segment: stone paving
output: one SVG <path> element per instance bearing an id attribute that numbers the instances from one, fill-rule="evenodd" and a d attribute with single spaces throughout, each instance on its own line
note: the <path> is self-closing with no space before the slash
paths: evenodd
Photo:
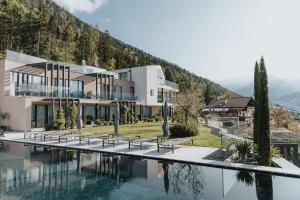
<path id="1" fill-rule="evenodd" d="M 161 149 L 159 153 L 157 150 L 157 145 L 154 143 L 146 143 L 141 151 L 138 147 L 133 147 L 129 150 L 127 142 L 114 146 L 106 144 L 103 148 L 101 139 L 95 139 L 91 140 L 90 145 L 85 143 L 79 144 L 78 140 L 74 141 L 63 142 L 59 143 L 58 140 L 45 141 L 45 142 L 40 141 L 31 139 L 24 139 L 24 133 L 6 133 L 5 136 L 0 138 L 0 140 L 5 141 L 18 142 L 26 144 L 40 145 L 45 146 L 64 148 L 75 149 L 86 151 L 90 151 L 104 153 L 113 153 L 123 155 L 137 156 L 145 158 L 154 159 L 160 159 L 167 160 L 173 162 L 183 162 L 193 164 L 197 164 L 207 166 L 230 169 L 239 170 L 245 170 L 255 172 L 270 173 L 276 175 L 281 175 L 295 177 L 300 177 L 300 168 L 278 168 L 244 164 L 209 160 L 204 159 L 204 158 L 219 149 L 216 148 L 185 146 L 181 145 L 176 147 L 173 155 L 172 150 L 166 149 Z"/>

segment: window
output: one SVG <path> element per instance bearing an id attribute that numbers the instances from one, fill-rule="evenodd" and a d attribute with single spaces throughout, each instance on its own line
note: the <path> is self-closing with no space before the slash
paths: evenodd
<path id="1" fill-rule="evenodd" d="M 150 89 L 150 96 L 154 96 L 154 90 L 152 89 Z"/>
<path id="2" fill-rule="evenodd" d="M 128 80 L 128 77 L 127 72 L 121 72 L 123 73 L 119 73 L 119 79 L 122 80 Z"/>
<path id="3" fill-rule="evenodd" d="M 159 103 L 163 102 L 163 93 L 160 91 L 158 91 L 158 95 L 157 98 L 158 96 L 158 101 Z"/>
<path id="4" fill-rule="evenodd" d="M 134 87 L 130 87 L 130 96 L 131 100 L 135 100 L 135 93 L 134 95 L 135 91 L 134 93 Z"/>
<path id="5" fill-rule="evenodd" d="M 122 100 L 122 86 L 115 86 L 115 98 L 119 99 L 117 100 Z"/>

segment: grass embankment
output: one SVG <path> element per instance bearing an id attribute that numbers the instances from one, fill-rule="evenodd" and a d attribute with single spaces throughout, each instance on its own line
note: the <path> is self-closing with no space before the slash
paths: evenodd
<path id="1" fill-rule="evenodd" d="M 141 122 L 136 124 L 132 124 L 120 125 L 120 132 L 121 136 L 135 136 L 139 135 L 143 138 L 162 135 L 162 122 L 147 122 L 145 123 Z M 199 126 L 199 135 L 194 137 L 194 146 L 213 147 L 220 147 L 220 137 L 211 134 L 211 130 L 207 127 Z M 83 134 L 84 133 L 88 133 L 107 134 L 113 134 L 114 132 L 114 127 L 112 126 L 100 126 L 98 127 L 91 127 L 82 129 Z M 224 141 L 223 145 L 225 146 L 229 142 L 225 141 Z M 191 145 L 191 142 L 187 142 L 186 145 Z"/>

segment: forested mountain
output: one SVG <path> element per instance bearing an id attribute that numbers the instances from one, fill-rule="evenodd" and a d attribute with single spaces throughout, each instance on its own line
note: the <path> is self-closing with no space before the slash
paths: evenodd
<path id="1" fill-rule="evenodd" d="M 87 64 L 104 68 L 108 70 L 154 64 L 158 64 L 162 66 L 165 72 L 167 80 L 173 81 L 179 84 L 188 83 L 191 79 L 199 83 L 200 87 L 205 88 L 209 84 L 211 92 L 215 95 L 222 95 L 226 90 L 225 88 L 204 78 L 198 76 L 178 66 L 167 61 L 153 56 L 139 49 L 126 44 L 121 41 L 110 36 L 107 31 L 100 31 L 101 28 L 92 26 L 82 21 L 54 3 L 50 0 L 0 0 L 0 57 L 3 57 L 6 49 L 8 49 L 43 58 L 71 63 L 80 64 L 83 59 Z"/>

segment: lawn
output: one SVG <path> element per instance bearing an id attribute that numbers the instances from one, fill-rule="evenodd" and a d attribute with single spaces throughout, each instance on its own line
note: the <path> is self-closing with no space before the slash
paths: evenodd
<path id="1" fill-rule="evenodd" d="M 120 134 L 123 136 L 134 136 L 138 135 L 142 137 L 145 137 L 158 136 L 162 135 L 162 122 L 142 122 L 135 124 L 131 124 L 121 125 L 120 128 Z M 194 137 L 194 145 L 196 146 L 213 147 L 220 147 L 220 137 L 211 134 L 211 130 L 208 128 L 203 126 L 199 126 L 199 135 Z M 93 127 L 83 128 L 82 131 L 84 133 L 111 134 L 115 133 L 114 132 L 114 130 L 113 126 L 100 126 L 98 127 Z M 191 141 L 185 144 L 187 145 L 191 145 Z M 225 145 L 229 142 L 225 141 L 224 141 L 224 145 Z"/>

